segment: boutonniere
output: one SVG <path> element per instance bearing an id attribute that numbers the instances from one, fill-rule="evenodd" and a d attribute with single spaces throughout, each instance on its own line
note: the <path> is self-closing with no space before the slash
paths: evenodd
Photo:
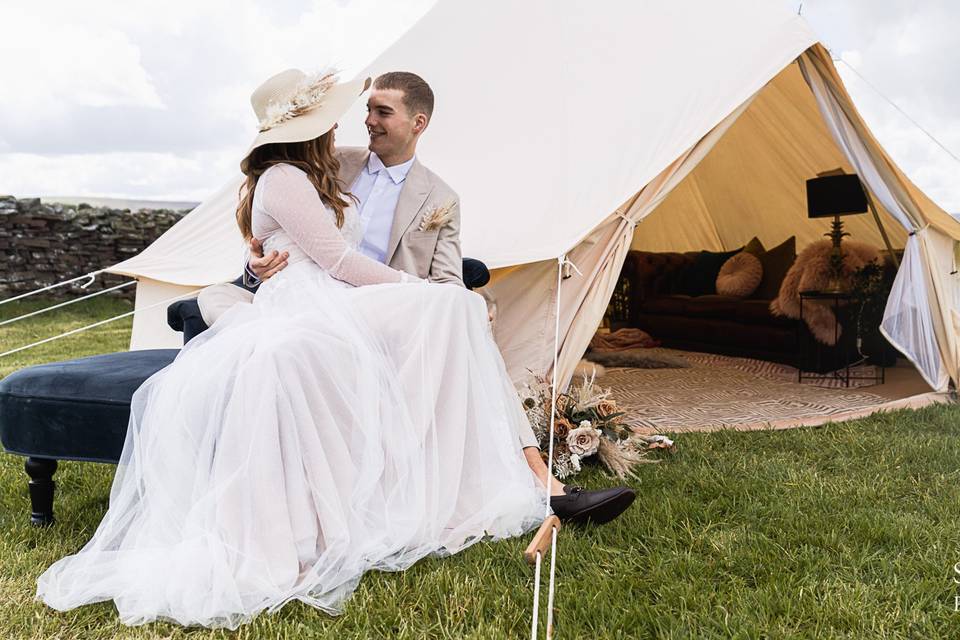
<path id="1" fill-rule="evenodd" d="M 456 202 L 452 200 L 444 205 L 435 207 L 423 215 L 418 229 L 421 231 L 427 231 L 441 228 L 452 220 L 453 210 Z"/>

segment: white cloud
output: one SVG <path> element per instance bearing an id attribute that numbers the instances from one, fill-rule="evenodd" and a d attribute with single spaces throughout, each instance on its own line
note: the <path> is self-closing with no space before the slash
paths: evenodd
<path id="1" fill-rule="evenodd" d="M 46 25 L 41 38 L 34 26 L 43 19 L 43 12 L 28 5 L 16 5 L 3 9 L 4 36 L 0 40 L 0 71 L 6 88 L 0 113 L 6 127 L 21 127 L 56 119 L 76 107 L 138 106 L 163 109 L 163 103 L 147 72 L 142 66 L 140 49 L 122 32 L 104 25 L 53 22 Z"/>
<path id="2" fill-rule="evenodd" d="M 805 0 L 802 13 L 835 56 L 842 58 L 837 67 L 864 120 L 893 159 L 916 184 L 946 211 L 960 212 L 960 163 L 923 132 L 921 126 L 955 155 L 960 157 L 960 86 L 954 80 L 960 76 L 960 48 L 955 40 L 960 18 L 960 5 L 950 0 L 929 0 L 921 4 L 890 0 Z"/>
<path id="3" fill-rule="evenodd" d="M 312 71 L 333 62 L 348 76 L 355 74 L 426 11 L 435 0 L 352 0 L 213 0 L 117 1 L 111 0 L 46 0 L 30 5 L 0 3 L 0 22 L 5 28 L 0 43 L 0 76 L 8 90 L 0 102 L 0 193 L 28 193 L 190 198 L 211 191 L 231 177 L 256 128 L 248 96 L 267 76 L 290 66 Z"/>

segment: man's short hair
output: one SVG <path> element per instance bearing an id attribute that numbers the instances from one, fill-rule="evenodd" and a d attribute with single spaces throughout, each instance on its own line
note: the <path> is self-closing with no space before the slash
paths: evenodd
<path id="1" fill-rule="evenodd" d="M 409 72 L 398 71 L 383 74 L 377 77 L 373 83 L 374 89 L 400 90 L 404 94 L 403 102 L 410 115 L 414 116 L 419 113 L 424 113 L 430 120 L 434 106 L 434 95 L 432 89 L 420 76 Z"/>

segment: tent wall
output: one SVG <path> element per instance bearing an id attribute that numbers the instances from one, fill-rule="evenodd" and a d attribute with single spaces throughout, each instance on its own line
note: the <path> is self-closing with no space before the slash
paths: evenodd
<path id="1" fill-rule="evenodd" d="M 168 304 L 177 299 L 197 294 L 200 289 L 194 286 L 179 285 L 146 278 L 138 278 L 135 302 L 133 327 L 130 350 L 165 348 L 178 348 L 182 345 L 183 335 L 170 329 L 166 321 Z"/>
<path id="2" fill-rule="evenodd" d="M 152 281 L 186 285 L 204 286 L 232 280 L 240 275 L 244 263 L 245 245 L 238 228 L 235 215 L 242 176 L 237 175 L 136 256 L 111 267 L 108 271 L 116 274 L 147 278 Z"/>
<path id="3" fill-rule="evenodd" d="M 176 348 L 182 345 L 182 335 L 171 330 L 166 323 L 166 306 L 163 302 L 199 290 L 204 286 L 233 280 L 240 275 L 246 256 L 245 244 L 240 234 L 235 215 L 242 176 L 236 176 L 139 254 L 110 268 L 109 272 L 137 278 L 134 321 L 130 349 Z"/>

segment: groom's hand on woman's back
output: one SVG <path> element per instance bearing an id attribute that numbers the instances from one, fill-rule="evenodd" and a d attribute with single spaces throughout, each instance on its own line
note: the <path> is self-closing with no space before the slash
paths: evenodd
<path id="1" fill-rule="evenodd" d="M 287 260 L 289 253 L 285 251 L 281 253 L 275 250 L 264 255 L 262 244 L 258 239 L 253 238 L 250 243 L 250 247 L 251 257 L 249 261 L 249 270 L 261 281 L 265 281 L 287 266 Z"/>

